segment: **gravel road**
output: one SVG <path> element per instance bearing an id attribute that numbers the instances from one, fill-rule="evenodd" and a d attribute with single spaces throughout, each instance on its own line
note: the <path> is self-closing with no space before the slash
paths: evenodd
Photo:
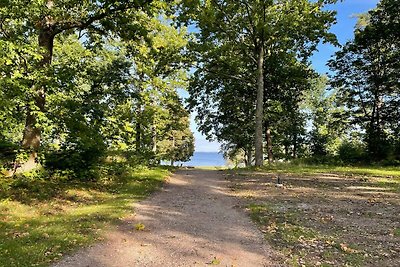
<path id="1" fill-rule="evenodd" d="M 153 267 L 184 266 L 227 266 L 231 267 L 278 266 L 274 261 L 272 251 L 262 238 L 262 234 L 245 214 L 235 207 L 239 200 L 229 195 L 228 183 L 224 178 L 222 171 L 194 170 L 181 170 L 175 173 L 163 188 L 145 201 L 135 204 L 135 213 L 106 235 L 105 240 L 65 258 L 52 266 L 57 267 L 71 267 L 75 266 L 90 267 L 102 267 L 149 266 Z M 144 230 L 136 230 L 135 227 L 139 222 L 145 226 Z"/>

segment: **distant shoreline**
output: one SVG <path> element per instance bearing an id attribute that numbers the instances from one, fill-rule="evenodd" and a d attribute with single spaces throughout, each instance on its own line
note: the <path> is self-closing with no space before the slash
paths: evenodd
<path id="1" fill-rule="evenodd" d="M 201 167 L 208 166 L 219 167 L 223 167 L 227 166 L 227 163 L 222 154 L 217 152 L 194 152 L 194 154 L 190 160 L 186 162 L 177 162 L 176 161 L 175 166 L 179 166 L 188 167 Z"/>

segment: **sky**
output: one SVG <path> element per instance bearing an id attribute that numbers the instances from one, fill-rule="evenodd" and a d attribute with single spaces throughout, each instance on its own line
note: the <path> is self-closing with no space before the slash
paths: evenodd
<path id="1" fill-rule="evenodd" d="M 329 6 L 328 9 L 335 10 L 337 11 L 337 23 L 331 28 L 331 32 L 336 35 L 340 44 L 343 44 L 352 39 L 354 27 L 357 21 L 356 14 L 364 13 L 371 9 L 375 8 L 379 0 L 345 0 L 343 1 Z M 326 65 L 327 62 L 339 48 L 333 46 L 328 44 L 320 44 L 318 47 L 318 51 L 315 52 L 311 59 L 312 65 L 316 71 L 322 74 L 328 73 L 329 69 Z M 197 125 L 194 118 L 196 114 L 192 112 L 191 117 L 191 129 L 194 133 L 195 139 L 195 152 L 218 152 L 220 145 L 218 142 L 209 142 L 197 129 Z M 182 98 L 187 98 L 189 94 L 185 91 L 179 89 L 179 93 Z"/>

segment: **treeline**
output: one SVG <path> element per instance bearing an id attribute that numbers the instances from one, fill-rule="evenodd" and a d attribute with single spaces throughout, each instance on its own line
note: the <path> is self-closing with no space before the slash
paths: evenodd
<path id="1" fill-rule="evenodd" d="M 190 104 L 197 112 L 201 131 L 210 138 L 223 143 L 222 149 L 228 158 L 241 158 L 248 165 L 262 166 L 263 161 L 304 159 L 308 162 L 353 164 L 364 163 L 400 164 L 400 88 L 399 84 L 400 44 L 399 28 L 400 4 L 397 0 L 382 0 L 375 9 L 361 16 L 354 33 L 354 39 L 342 46 L 329 63 L 333 74 L 329 77 L 318 75 L 311 67 L 310 57 L 320 42 L 327 42 L 339 46 L 335 36 L 328 31 L 335 22 L 335 12 L 327 10 L 326 5 L 337 1 L 286 1 L 226 1 L 206 1 L 200 4 L 193 4 L 183 10 L 186 19 L 197 25 L 199 31 L 192 45 L 198 65 L 190 84 Z"/>
<path id="2" fill-rule="evenodd" d="M 189 127 L 189 113 L 176 91 L 180 88 L 190 88 L 189 108 L 196 111 L 200 131 L 209 138 L 221 142 L 224 153 L 231 158 L 239 156 L 249 165 L 261 166 L 266 158 L 271 162 L 278 159 L 290 160 L 300 158 L 323 162 L 364 163 L 376 162 L 398 164 L 400 157 L 399 30 L 399 0 L 382 0 L 377 8 L 360 17 L 353 40 L 341 47 L 329 64 L 333 74 L 330 78 L 321 76 L 312 69 L 310 58 L 321 42 L 339 45 L 335 35 L 328 31 L 335 22 L 336 13 L 325 7 L 337 0 L 289 0 L 267 1 L 254 0 L 240 1 L 226 0 L 204 1 L 94 1 L 10 0 L 0 2 L 0 147 L 2 172 L 9 175 L 34 169 L 41 164 L 45 169 L 89 170 L 117 151 L 140 164 L 157 164 L 161 161 L 186 161 L 194 152 L 194 139 Z M 189 25 L 192 33 L 186 32 Z"/>
<path id="3" fill-rule="evenodd" d="M 194 137 L 189 128 L 189 114 L 177 93 L 178 88 L 186 88 L 189 62 L 186 51 L 189 36 L 184 27 L 178 29 L 172 25 L 173 13 L 172 6 L 163 1 L 36 1 L 11 0 L 1 2 L 0 7 L 0 155 L 3 174 L 10 175 L 35 169 L 39 164 L 49 170 L 71 170 L 80 177 L 89 178 L 98 164 L 114 154 L 123 155 L 138 164 L 157 164 L 162 160 L 188 160 L 194 151 Z"/>

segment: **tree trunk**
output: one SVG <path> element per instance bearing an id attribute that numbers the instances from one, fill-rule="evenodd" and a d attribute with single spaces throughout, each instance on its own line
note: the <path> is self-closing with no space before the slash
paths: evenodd
<path id="1" fill-rule="evenodd" d="M 22 163 L 18 172 L 29 171 L 37 167 L 38 161 L 38 152 L 40 148 L 41 138 L 41 128 L 37 126 L 37 112 L 45 112 L 45 102 L 46 90 L 45 85 L 39 82 L 34 85 L 34 90 L 36 94 L 34 98 L 34 105 L 29 104 L 25 107 L 27 108 L 25 127 L 23 132 L 23 136 L 21 144 L 23 149 L 24 149 L 30 153 L 28 161 Z M 39 69 L 43 69 L 50 65 L 52 59 L 54 38 L 54 34 L 51 28 L 41 29 L 38 38 L 39 47 L 42 49 L 42 59 L 38 66 Z"/>
<path id="2" fill-rule="evenodd" d="M 246 167 L 251 167 L 252 165 L 252 148 L 248 148 L 250 149 L 247 149 L 247 153 L 246 154 L 247 158 L 246 163 Z"/>
<path id="3" fill-rule="evenodd" d="M 272 147 L 272 143 L 271 132 L 269 128 L 267 128 L 266 133 L 267 146 L 268 154 L 268 162 L 271 163 L 273 162 L 273 156 Z"/>
<path id="4" fill-rule="evenodd" d="M 152 129 L 152 152 L 155 154 L 157 151 L 157 129 L 155 124 L 153 124 Z"/>
<path id="5" fill-rule="evenodd" d="M 135 142 L 136 150 L 137 155 L 140 151 L 141 145 L 141 123 L 138 121 L 137 121 L 135 126 L 136 130 Z"/>
<path id="6" fill-rule="evenodd" d="M 256 123 L 255 132 L 255 167 L 259 167 L 263 165 L 263 119 L 264 85 L 263 69 L 264 67 L 264 48 L 262 44 L 261 44 L 258 50 L 257 79 L 257 93 L 256 112 L 255 125 Z"/>
<path id="7" fill-rule="evenodd" d="M 173 135 L 172 137 L 172 151 L 170 165 L 173 166 L 174 166 L 175 156 L 175 139 Z"/>
<path id="8" fill-rule="evenodd" d="M 289 156 L 289 146 L 285 141 L 284 147 L 285 155 L 285 159 L 288 160 Z"/>
<path id="9" fill-rule="evenodd" d="M 298 137 L 297 139 L 297 134 L 295 133 L 293 137 L 293 158 L 296 159 L 297 157 L 298 143 L 297 141 Z"/>

